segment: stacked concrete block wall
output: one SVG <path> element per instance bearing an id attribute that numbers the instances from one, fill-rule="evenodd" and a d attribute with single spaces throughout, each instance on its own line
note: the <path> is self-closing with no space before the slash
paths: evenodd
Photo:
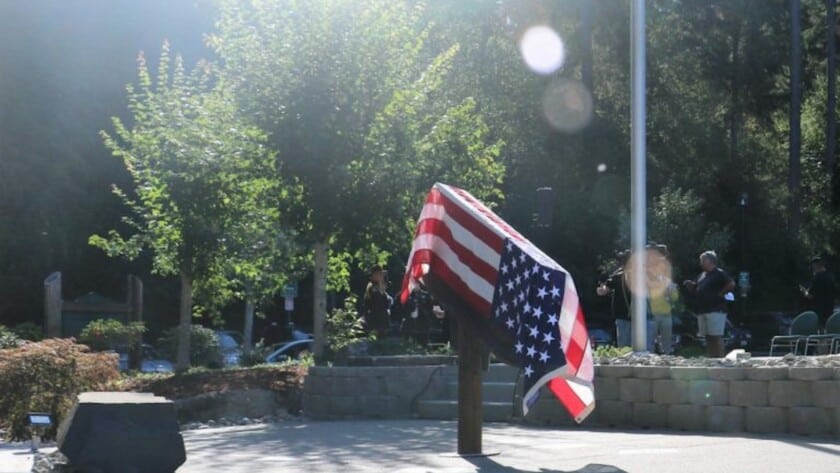
<path id="1" fill-rule="evenodd" d="M 840 368 L 764 367 L 760 368 L 619 366 L 602 365 L 596 367 L 596 409 L 585 422 L 586 425 L 599 426 L 662 428 L 690 431 L 768 433 L 789 433 L 819 436 L 840 435 Z M 550 394 L 546 393 L 525 419 L 537 423 L 553 425 L 571 425 L 572 421 Z"/>
<path id="2" fill-rule="evenodd" d="M 603 427 L 663 428 L 690 431 L 768 433 L 790 433 L 819 436 L 840 435 L 840 368 L 761 367 L 757 368 L 725 367 L 678 367 L 601 365 L 596 367 L 595 388 L 597 407 L 583 425 Z M 408 418 L 418 416 L 420 404 L 440 414 L 436 418 L 456 418 L 457 368 L 453 366 L 417 366 L 410 367 L 312 367 L 306 379 L 303 400 L 304 414 L 314 418 L 373 417 L 388 418 Z M 485 401 L 504 388 L 500 383 L 520 382 L 512 395 L 513 406 L 504 406 L 505 416 L 484 420 L 507 420 L 521 416 L 521 379 L 515 369 L 491 369 L 486 378 Z M 524 418 L 526 422 L 547 425 L 574 425 L 573 421 L 554 397 L 546 389 Z"/>
<path id="3" fill-rule="evenodd" d="M 412 407 L 422 395 L 432 395 L 446 390 L 446 384 L 442 375 L 445 366 L 400 366 L 396 367 L 311 367 L 304 383 L 303 410 L 305 415 L 318 419 L 328 419 L 361 417 L 380 418 L 408 418 L 412 416 Z"/>

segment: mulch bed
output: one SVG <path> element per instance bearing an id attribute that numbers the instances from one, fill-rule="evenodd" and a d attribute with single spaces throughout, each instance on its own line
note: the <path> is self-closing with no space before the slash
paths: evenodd
<path id="1" fill-rule="evenodd" d="M 125 391 L 148 392 L 171 399 L 184 399 L 212 392 L 222 392 L 230 390 L 267 389 L 283 395 L 289 395 L 302 389 L 303 379 L 307 371 L 305 367 L 281 367 L 261 366 L 252 368 L 213 370 L 183 374 L 178 374 L 163 378 L 148 378 L 140 377 L 127 379 L 121 384 L 120 389 Z"/>

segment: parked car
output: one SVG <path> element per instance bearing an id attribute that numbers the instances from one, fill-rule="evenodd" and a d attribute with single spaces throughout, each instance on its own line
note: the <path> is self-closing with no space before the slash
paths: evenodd
<path id="1" fill-rule="evenodd" d="M 243 336 L 240 332 L 225 330 L 220 330 L 216 332 L 220 348 L 222 365 L 223 367 L 240 365 L 243 353 Z"/>
<path id="2" fill-rule="evenodd" d="M 170 361 L 165 359 L 159 355 L 151 345 L 146 344 L 142 344 L 142 356 L 140 366 L 140 371 L 146 373 L 167 373 L 174 372 L 174 367 Z M 124 347 L 116 350 L 119 355 L 119 368 L 123 371 L 127 370 L 129 365 L 128 349 Z"/>
<path id="3" fill-rule="evenodd" d="M 265 359 L 266 363 L 278 363 L 290 360 L 299 359 L 303 354 L 312 352 L 314 342 L 310 337 L 309 339 L 295 340 L 280 343 L 273 346 L 270 352 Z"/>

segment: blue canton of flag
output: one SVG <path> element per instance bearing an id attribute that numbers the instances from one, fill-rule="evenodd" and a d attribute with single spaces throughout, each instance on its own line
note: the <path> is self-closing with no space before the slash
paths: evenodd
<path id="1" fill-rule="evenodd" d="M 520 366 L 524 371 L 524 392 L 528 393 L 535 384 L 541 385 L 557 375 L 557 370 L 565 370 L 566 360 L 561 344 L 560 331 L 558 325 L 565 287 L 565 273 L 542 265 L 524 252 L 512 240 L 507 240 L 502 252 L 498 280 L 495 290 L 492 311 L 496 323 L 500 324 L 513 334 L 514 350 Z M 529 407 L 536 403 L 536 398 L 525 400 Z"/>

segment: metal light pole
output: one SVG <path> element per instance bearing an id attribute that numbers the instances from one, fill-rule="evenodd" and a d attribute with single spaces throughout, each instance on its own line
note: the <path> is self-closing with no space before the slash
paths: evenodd
<path id="1" fill-rule="evenodd" d="M 632 313 L 633 338 L 632 342 L 634 351 L 639 352 L 647 351 L 647 287 L 645 246 L 646 242 L 646 145 L 645 58 L 645 0 L 633 0 L 631 15 L 631 113 L 631 160 L 632 164 L 631 179 L 631 243 L 635 262 L 632 275 L 634 290 Z"/>

